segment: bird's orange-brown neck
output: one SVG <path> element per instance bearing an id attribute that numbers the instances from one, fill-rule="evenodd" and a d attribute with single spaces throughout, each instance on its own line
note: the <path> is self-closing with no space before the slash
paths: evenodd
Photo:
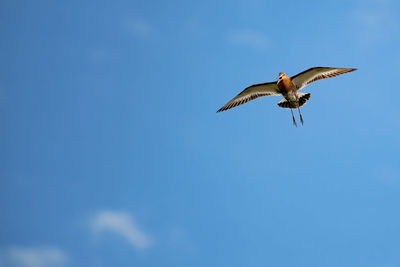
<path id="1" fill-rule="evenodd" d="M 277 85 L 279 89 L 283 94 L 288 92 L 292 90 L 294 87 L 294 86 L 290 78 L 291 77 L 283 76 L 277 81 Z"/>

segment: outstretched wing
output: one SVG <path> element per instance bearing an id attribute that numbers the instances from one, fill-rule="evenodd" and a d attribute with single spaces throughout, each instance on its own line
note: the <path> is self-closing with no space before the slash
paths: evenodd
<path id="1" fill-rule="evenodd" d="M 227 103 L 216 112 L 219 112 L 224 111 L 234 107 L 238 106 L 256 98 L 264 96 L 273 95 L 278 95 L 280 94 L 276 82 L 272 82 L 270 83 L 256 84 L 246 88 L 239 94 Z"/>
<path id="2" fill-rule="evenodd" d="M 357 69 L 352 68 L 341 68 L 321 67 L 314 67 L 300 73 L 290 78 L 295 86 L 296 86 L 297 90 L 299 90 L 311 83 L 318 80 L 323 79 L 334 77 L 342 74 L 354 71 L 355 70 Z"/>

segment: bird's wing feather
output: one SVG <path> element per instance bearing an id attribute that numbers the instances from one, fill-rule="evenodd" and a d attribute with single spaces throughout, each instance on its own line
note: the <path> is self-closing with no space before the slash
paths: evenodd
<path id="1" fill-rule="evenodd" d="M 224 111 L 234 107 L 238 106 L 256 98 L 264 96 L 273 95 L 278 95 L 280 94 L 276 82 L 272 82 L 270 83 L 256 84 L 246 88 L 239 94 L 227 103 L 216 112 L 219 112 Z"/>
<path id="2" fill-rule="evenodd" d="M 299 90 L 311 83 L 318 80 L 333 77 L 356 70 L 357 69 L 351 68 L 341 68 L 321 67 L 314 67 L 300 73 L 290 78 L 295 86 L 296 86 L 297 90 Z"/>

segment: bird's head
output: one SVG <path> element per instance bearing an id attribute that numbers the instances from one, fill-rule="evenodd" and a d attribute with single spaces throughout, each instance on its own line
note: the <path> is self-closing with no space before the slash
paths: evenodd
<path id="1" fill-rule="evenodd" d="M 282 80 L 284 78 L 282 77 L 286 77 L 286 74 L 282 72 L 279 73 L 278 82 Z"/>

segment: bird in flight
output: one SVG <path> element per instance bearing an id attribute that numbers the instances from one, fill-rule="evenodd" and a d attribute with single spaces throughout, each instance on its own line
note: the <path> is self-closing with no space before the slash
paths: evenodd
<path id="1" fill-rule="evenodd" d="M 248 87 L 218 110 L 217 112 L 224 111 L 240 105 L 259 97 L 273 95 L 282 95 L 284 98 L 277 103 L 279 107 L 291 109 L 293 124 L 297 127 L 296 120 L 293 113 L 293 109 L 298 109 L 299 114 L 302 125 L 304 123 L 302 115 L 300 111 L 300 107 L 303 106 L 310 97 L 310 93 L 299 93 L 298 91 L 313 82 L 322 79 L 334 77 L 346 73 L 357 70 L 354 68 L 343 68 L 321 67 L 314 67 L 288 78 L 285 73 L 281 72 L 279 74 L 278 80 L 274 82 L 256 84 Z"/>

